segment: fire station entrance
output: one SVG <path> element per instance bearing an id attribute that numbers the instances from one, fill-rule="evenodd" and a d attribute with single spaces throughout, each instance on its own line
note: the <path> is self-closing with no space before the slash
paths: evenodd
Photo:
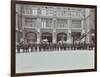
<path id="1" fill-rule="evenodd" d="M 59 42 L 61 40 L 66 41 L 67 39 L 67 34 L 62 32 L 63 33 L 58 33 L 57 36 L 57 42 Z"/>
<path id="2" fill-rule="evenodd" d="M 26 32 L 25 38 L 26 36 L 26 40 L 28 44 L 34 44 L 37 40 L 37 36 L 35 32 L 28 32 L 27 34 Z"/>
<path id="3" fill-rule="evenodd" d="M 72 43 L 74 43 L 80 38 L 81 34 L 81 32 L 73 32 L 71 33 L 72 39 Z"/>
<path id="4" fill-rule="evenodd" d="M 49 43 L 52 42 L 52 33 L 46 32 L 41 34 L 41 38 L 42 40 L 47 39 Z"/>

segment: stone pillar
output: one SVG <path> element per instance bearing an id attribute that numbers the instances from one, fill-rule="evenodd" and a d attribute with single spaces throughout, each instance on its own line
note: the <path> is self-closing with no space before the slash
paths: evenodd
<path id="1" fill-rule="evenodd" d="M 86 33 L 84 28 L 85 26 L 85 20 L 81 20 L 81 27 L 82 31 L 81 34 L 82 36 L 85 32 Z M 82 40 L 83 41 L 85 41 L 85 37 L 86 38 L 85 36 Z"/>
<path id="2" fill-rule="evenodd" d="M 16 30 L 18 30 L 18 14 L 16 12 Z"/>
<path id="3" fill-rule="evenodd" d="M 71 29 L 68 29 L 67 36 L 68 36 L 67 41 L 68 43 L 72 43 L 71 33 Z"/>
<path id="4" fill-rule="evenodd" d="M 55 43 L 56 43 L 56 38 L 57 40 L 56 35 L 56 30 L 54 28 L 52 36 L 52 42 Z"/>
<path id="5" fill-rule="evenodd" d="M 91 22 L 87 22 L 87 32 L 90 32 L 90 23 Z M 90 43 L 90 39 L 91 39 L 90 33 L 88 33 L 87 36 L 87 42 Z M 89 17 L 88 20 L 89 21 Z"/>
<path id="6" fill-rule="evenodd" d="M 90 39 L 91 39 L 90 33 L 89 34 L 88 32 L 90 32 L 90 19 L 88 16 L 86 23 L 87 22 L 85 27 L 87 28 L 87 32 L 88 34 L 87 35 L 86 39 L 87 43 L 90 43 Z"/>
<path id="7" fill-rule="evenodd" d="M 26 18 L 22 17 L 21 22 L 21 24 L 19 24 L 22 28 L 23 35 L 22 38 L 25 39 L 25 33 L 26 33 L 24 29 L 26 25 L 27 26 L 26 24 L 25 26 L 25 19 Z"/>
<path id="8" fill-rule="evenodd" d="M 40 29 L 37 29 L 37 44 L 41 43 L 40 42 Z"/>
<path id="9" fill-rule="evenodd" d="M 90 9 L 87 8 L 85 11 L 85 16 L 86 14 L 85 18 L 86 16 L 85 23 L 86 21 L 85 26 L 86 33 L 89 32 L 90 32 L 90 22 L 91 24 L 90 20 L 91 22 L 90 17 Z M 90 34 L 91 33 L 87 34 L 86 38 L 86 42 L 88 43 L 92 42 L 90 41 L 91 37 Z"/>
<path id="10" fill-rule="evenodd" d="M 52 25 L 53 29 L 52 38 L 52 42 L 55 43 L 56 43 L 57 36 L 56 33 L 56 21 L 57 21 L 55 17 L 53 19 Z"/>
<path id="11" fill-rule="evenodd" d="M 18 23 L 18 14 L 16 12 L 16 42 L 19 43 L 18 39 L 19 39 L 18 35 L 19 35 Z"/>
<path id="12" fill-rule="evenodd" d="M 37 34 L 37 43 L 40 43 L 40 33 L 41 23 L 41 19 L 39 18 L 38 17 L 36 22 Z"/>
<path id="13" fill-rule="evenodd" d="M 68 29 L 67 36 L 68 36 L 67 40 L 70 44 L 72 42 L 71 33 L 71 21 L 72 20 L 68 19 Z"/>
<path id="14" fill-rule="evenodd" d="M 23 27 L 28 25 L 24 24 L 27 23 L 25 21 L 25 17 L 22 16 L 21 19 L 22 17 L 21 22 L 22 20 L 22 25 L 21 23 L 19 24 Z"/>

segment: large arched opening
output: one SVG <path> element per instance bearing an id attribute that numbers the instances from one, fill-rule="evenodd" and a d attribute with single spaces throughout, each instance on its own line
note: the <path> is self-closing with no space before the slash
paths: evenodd
<path id="1" fill-rule="evenodd" d="M 37 36 L 35 32 L 27 32 L 25 36 L 26 38 L 27 43 L 29 44 L 33 44 L 37 42 Z"/>
<path id="2" fill-rule="evenodd" d="M 67 34 L 62 32 L 60 33 L 58 33 L 57 36 L 57 42 L 62 41 L 66 41 L 67 39 Z"/>
<path id="3" fill-rule="evenodd" d="M 71 35 L 73 40 L 72 41 L 73 43 L 77 43 L 76 42 L 79 38 L 80 40 L 81 32 L 72 32 Z"/>
<path id="4" fill-rule="evenodd" d="M 52 33 L 46 32 L 45 32 L 41 34 L 41 40 L 46 39 L 47 39 L 49 43 L 52 42 Z"/>

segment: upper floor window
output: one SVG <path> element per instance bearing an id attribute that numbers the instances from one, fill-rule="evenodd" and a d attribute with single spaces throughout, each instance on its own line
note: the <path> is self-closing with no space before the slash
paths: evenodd
<path id="1" fill-rule="evenodd" d="M 67 20 L 65 19 L 58 19 L 57 22 L 57 27 L 63 28 L 67 27 Z"/>
<path id="2" fill-rule="evenodd" d="M 32 14 L 32 7 L 24 7 L 25 13 L 26 14 Z"/>
<path id="3" fill-rule="evenodd" d="M 37 9 L 38 11 L 37 7 L 28 6 L 24 6 L 22 10 L 23 13 L 26 14 L 33 15 L 37 15 Z"/>
<path id="4" fill-rule="evenodd" d="M 26 18 L 25 21 L 25 25 L 27 26 L 36 27 L 36 18 Z"/>
<path id="5" fill-rule="evenodd" d="M 62 8 L 64 7 L 60 8 L 56 8 L 56 15 L 59 16 L 68 16 L 68 8 Z"/>
<path id="6" fill-rule="evenodd" d="M 83 17 L 84 15 L 84 10 L 81 8 L 70 8 L 70 15 L 73 17 Z"/>
<path id="7" fill-rule="evenodd" d="M 44 7 L 42 8 L 41 9 L 41 13 L 42 15 L 46 15 L 46 8 Z"/>
<path id="8" fill-rule="evenodd" d="M 81 20 L 72 20 L 72 24 L 71 28 L 81 28 Z"/>
<path id="9" fill-rule="evenodd" d="M 32 13 L 33 15 L 37 15 L 37 10 L 39 10 L 35 7 L 32 7 Z"/>
<path id="10" fill-rule="evenodd" d="M 32 18 L 26 18 L 25 21 L 25 25 L 28 26 L 32 26 Z"/>
<path id="11" fill-rule="evenodd" d="M 52 11 L 55 10 L 51 7 L 46 7 L 46 14 L 50 16 L 52 16 L 54 12 Z"/>
<path id="12" fill-rule="evenodd" d="M 42 26 L 43 28 L 48 27 L 52 27 L 52 19 L 42 19 Z"/>
<path id="13" fill-rule="evenodd" d="M 56 12 L 57 16 L 63 16 L 64 12 L 65 11 L 61 8 L 56 8 Z"/>

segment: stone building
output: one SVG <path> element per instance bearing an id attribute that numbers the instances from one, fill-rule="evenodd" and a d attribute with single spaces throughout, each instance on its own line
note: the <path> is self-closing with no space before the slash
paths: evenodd
<path id="1" fill-rule="evenodd" d="M 91 31 L 92 28 L 94 30 L 95 23 L 94 22 L 94 9 L 84 8 L 67 7 L 50 6 L 34 5 L 23 5 L 17 4 L 16 7 L 16 41 L 17 43 L 21 41 L 22 39 L 28 42 L 29 43 L 40 43 L 40 41 L 44 39 L 48 39 L 49 42 L 56 43 L 61 40 L 65 40 L 68 43 L 73 43 L 78 39 L 85 33 L 87 33 Z M 90 43 L 91 41 L 92 36 L 90 32 L 86 37 L 84 37 L 83 41 Z"/>

